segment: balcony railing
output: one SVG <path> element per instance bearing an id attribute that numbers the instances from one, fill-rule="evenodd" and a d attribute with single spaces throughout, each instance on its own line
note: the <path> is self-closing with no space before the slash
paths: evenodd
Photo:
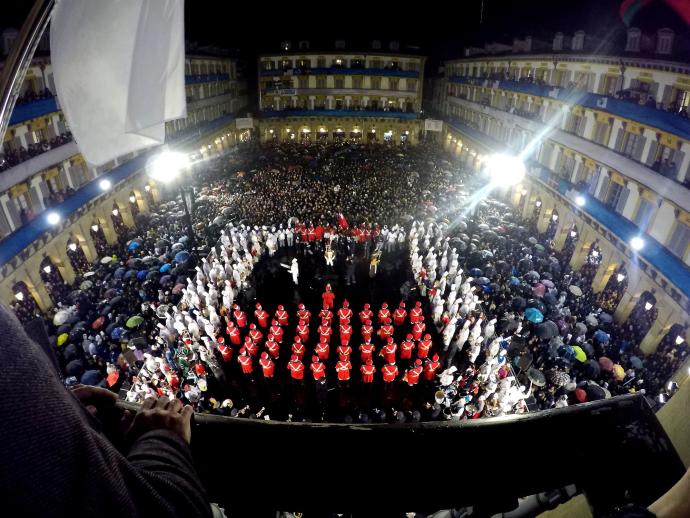
<path id="1" fill-rule="evenodd" d="M 346 109 L 335 109 L 331 110 L 325 109 L 290 109 L 281 110 L 265 110 L 260 112 L 262 117 L 267 118 L 292 117 L 316 117 L 320 116 L 331 117 L 367 117 L 392 118 L 412 120 L 418 118 L 418 114 L 414 112 L 394 111 L 377 111 L 369 109 L 362 110 Z"/>
<path id="2" fill-rule="evenodd" d="M 10 118 L 9 124 L 10 126 L 22 123 L 32 119 L 44 116 L 50 113 L 60 111 L 55 97 L 49 97 L 51 98 L 42 99 L 22 104 L 16 105 Z"/>
<path id="3" fill-rule="evenodd" d="M 226 74 L 205 74 L 189 75 L 185 75 L 185 85 L 194 84 L 205 83 L 217 81 L 228 81 L 230 78 L 229 74 L 225 73 Z"/>
<path id="4" fill-rule="evenodd" d="M 578 208 L 603 225 L 623 243 L 629 243 L 632 238 L 645 231 L 632 222 L 608 207 L 596 198 L 587 194 L 583 188 L 578 189 L 575 185 L 538 162 L 532 162 L 533 167 L 528 173 L 565 197 L 567 192 L 576 191 L 585 198 L 586 204 Z M 645 233 L 645 247 L 636 253 L 678 288 L 686 297 L 690 299 L 690 268 L 664 246 L 647 233 Z M 447 123 L 458 131 L 465 134 L 473 140 L 482 143 L 493 150 L 502 151 L 506 149 L 506 145 L 470 126 L 458 119 L 447 117 Z"/>
<path id="5" fill-rule="evenodd" d="M 581 90 L 508 80 L 496 80 L 457 76 L 452 76 L 448 80 L 453 83 L 466 84 L 500 89 L 535 96 L 554 99 L 565 103 L 578 105 L 595 110 L 607 112 L 612 115 L 631 120 L 646 126 L 650 126 L 690 141 L 690 119 L 677 113 L 662 110 L 630 101 L 588 92 Z"/>
<path id="6" fill-rule="evenodd" d="M 419 71 L 408 71 L 380 68 L 366 68 L 316 67 L 314 68 L 294 68 L 270 70 L 261 70 L 261 77 L 270 77 L 290 75 L 298 76 L 303 75 L 356 75 L 397 77 L 419 78 Z"/>

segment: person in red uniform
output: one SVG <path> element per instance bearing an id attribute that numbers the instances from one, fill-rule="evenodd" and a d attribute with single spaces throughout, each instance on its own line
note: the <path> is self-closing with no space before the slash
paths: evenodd
<path id="1" fill-rule="evenodd" d="M 394 311 L 393 315 L 394 325 L 396 326 L 400 326 L 404 324 L 407 316 L 407 312 L 405 308 L 405 303 L 401 301 L 398 308 Z"/>
<path id="2" fill-rule="evenodd" d="M 373 328 L 371 320 L 366 320 L 362 326 L 361 329 L 361 334 L 362 338 L 366 341 L 370 341 L 373 333 Z"/>
<path id="3" fill-rule="evenodd" d="M 400 360 L 411 360 L 413 351 L 415 347 L 412 335 L 408 334 L 405 340 L 401 343 L 400 348 Z"/>
<path id="4" fill-rule="evenodd" d="M 253 371 L 253 359 L 247 352 L 246 348 L 241 348 L 240 353 L 238 357 L 238 361 L 241 366 L 242 372 L 247 375 L 251 375 Z"/>
<path id="5" fill-rule="evenodd" d="M 420 340 L 423 332 L 425 331 L 426 327 L 425 322 L 424 324 L 423 320 L 417 322 L 413 325 L 413 329 L 412 333 L 415 340 L 418 341 Z"/>
<path id="6" fill-rule="evenodd" d="M 366 303 L 365 303 L 362 311 L 359 312 L 359 315 L 360 321 L 363 325 L 367 320 L 371 320 L 373 317 L 373 313 L 370 308 L 370 304 Z"/>
<path id="7" fill-rule="evenodd" d="M 257 355 L 258 351 L 258 346 L 255 342 L 254 343 L 248 335 L 246 338 L 245 336 L 245 342 L 243 345 L 243 347 L 249 355 L 253 357 Z"/>
<path id="8" fill-rule="evenodd" d="M 387 383 L 391 383 L 394 382 L 399 372 L 397 365 L 393 362 L 387 364 L 382 367 L 382 371 L 383 381 Z"/>
<path id="9" fill-rule="evenodd" d="M 305 321 L 301 320 L 300 320 L 297 326 L 296 331 L 298 335 L 303 343 L 307 343 L 309 338 L 309 329 L 308 325 Z"/>
<path id="10" fill-rule="evenodd" d="M 421 302 L 417 301 L 414 308 L 410 311 L 410 322 L 413 324 L 422 320 L 423 320 L 423 311 L 421 307 Z"/>
<path id="11" fill-rule="evenodd" d="M 266 349 L 271 358 L 276 359 L 279 357 L 280 348 L 280 344 L 275 340 L 272 334 L 269 336 L 265 346 Z"/>
<path id="12" fill-rule="evenodd" d="M 233 312 L 233 316 L 235 320 L 237 327 L 241 329 L 247 326 L 247 321 L 246 314 L 241 310 L 237 304 L 234 304 L 233 307 L 234 311 Z"/>
<path id="13" fill-rule="evenodd" d="M 333 314 L 325 305 L 319 313 L 319 318 L 323 321 L 321 322 L 326 321 L 327 325 L 330 325 L 332 321 L 333 315 Z"/>
<path id="14" fill-rule="evenodd" d="M 297 335 L 294 340 L 294 342 L 291 349 L 293 354 L 293 356 L 295 356 L 300 360 L 304 357 L 305 351 L 305 347 L 303 343 L 301 343 L 301 339 Z"/>
<path id="15" fill-rule="evenodd" d="M 312 358 L 312 362 L 310 366 L 311 371 L 315 381 L 317 381 L 325 377 L 326 374 L 325 369 L 325 364 L 321 362 L 318 356 L 314 355 Z"/>
<path id="16" fill-rule="evenodd" d="M 350 373 L 352 366 L 348 356 L 341 355 L 335 367 L 337 375 L 338 381 L 344 383 L 350 380 Z"/>
<path id="17" fill-rule="evenodd" d="M 351 354 L 352 350 L 352 349 L 349 345 L 339 345 L 336 351 L 339 357 L 339 358 L 345 356 L 348 360 Z"/>
<path id="18" fill-rule="evenodd" d="M 349 322 L 349 319 L 342 319 L 340 325 L 340 339 L 341 345 L 348 345 L 352 334 L 352 327 Z"/>
<path id="19" fill-rule="evenodd" d="M 291 378 L 295 381 L 299 381 L 303 380 L 304 374 L 304 366 L 300 359 L 296 355 L 292 355 L 291 360 L 288 364 L 288 368 L 291 374 Z"/>
<path id="20" fill-rule="evenodd" d="M 386 341 L 390 338 L 392 338 L 394 333 L 394 328 L 390 323 L 390 319 L 386 319 L 381 327 L 378 332 L 381 340 Z"/>
<path id="21" fill-rule="evenodd" d="M 315 346 L 315 351 L 319 358 L 323 361 L 327 361 L 329 355 L 330 347 L 328 341 L 322 337 L 320 342 Z"/>
<path id="22" fill-rule="evenodd" d="M 388 304 L 384 301 L 381 308 L 378 312 L 378 324 L 382 324 L 390 318 L 390 311 L 388 308 Z"/>
<path id="23" fill-rule="evenodd" d="M 376 369 L 371 359 L 368 359 L 365 364 L 360 367 L 361 375 L 362 382 L 366 384 L 373 384 L 374 376 Z"/>
<path id="24" fill-rule="evenodd" d="M 359 346 L 360 354 L 360 359 L 362 364 L 365 364 L 367 360 L 372 360 L 373 354 L 375 350 L 375 346 L 369 341 L 371 340 L 367 340 Z"/>
<path id="25" fill-rule="evenodd" d="M 277 342 L 282 344 L 284 335 L 284 331 L 282 327 L 278 324 L 277 320 L 274 319 L 270 328 L 269 329 L 269 333 L 273 335 L 274 338 Z"/>
<path id="26" fill-rule="evenodd" d="M 343 302 L 343 306 L 338 312 L 339 319 L 341 323 L 345 319 L 349 320 L 352 316 L 352 311 L 349 307 L 349 302 L 345 299 Z"/>
<path id="27" fill-rule="evenodd" d="M 275 316 L 275 320 L 277 320 L 279 325 L 282 326 L 287 326 L 288 324 L 288 316 L 289 318 L 287 311 L 285 311 L 284 306 L 280 305 L 279 305 L 276 311 Z"/>
<path id="28" fill-rule="evenodd" d="M 305 321 L 308 326 L 310 320 L 311 314 L 312 313 L 305 308 L 304 304 L 299 304 L 298 307 L 297 316 L 299 320 L 301 320 Z"/>
<path id="29" fill-rule="evenodd" d="M 232 359 L 233 353 L 233 349 L 229 346 L 224 343 L 219 343 L 218 349 L 220 353 L 224 363 L 229 363 Z"/>
<path id="30" fill-rule="evenodd" d="M 397 344 L 393 341 L 393 337 L 388 337 L 387 342 L 383 347 L 380 352 L 380 354 L 384 359 L 386 363 L 395 363 L 396 359 L 395 357 L 397 349 Z"/>
<path id="31" fill-rule="evenodd" d="M 204 366 L 202 362 L 199 361 L 194 364 L 194 372 L 195 372 L 197 376 L 201 377 L 205 376 L 206 372 L 205 366 Z"/>
<path id="32" fill-rule="evenodd" d="M 326 339 L 329 343 L 332 335 L 332 329 L 329 324 L 326 320 L 322 320 L 322 324 L 318 328 L 317 330 L 319 334 L 320 340 Z"/>
<path id="33" fill-rule="evenodd" d="M 264 378 L 269 379 L 274 378 L 274 369 L 275 365 L 269 356 L 268 352 L 263 352 L 259 361 L 260 366 L 262 367 Z"/>
<path id="34" fill-rule="evenodd" d="M 334 300 L 335 296 L 333 292 L 330 284 L 326 284 L 325 292 L 322 295 L 323 305 L 325 309 L 330 309 L 334 307 Z"/>
<path id="35" fill-rule="evenodd" d="M 432 343 L 430 335 L 426 334 L 423 340 L 419 341 L 418 346 L 417 354 L 418 358 L 423 359 L 427 358 L 429 351 L 432 347 Z"/>
<path id="36" fill-rule="evenodd" d="M 436 373 L 439 369 L 441 365 L 439 361 L 438 362 L 439 358 L 438 354 L 434 354 L 431 360 L 427 360 L 424 365 L 423 376 L 426 381 L 433 381 L 436 375 Z"/>
<path id="37" fill-rule="evenodd" d="M 230 339 L 230 342 L 234 345 L 240 345 L 241 334 L 238 328 L 234 323 L 230 321 L 227 326 L 227 333 Z"/>
<path id="38" fill-rule="evenodd" d="M 263 337 L 263 333 L 257 329 L 255 324 L 253 322 L 250 326 L 249 336 L 254 343 L 258 343 L 261 341 Z"/>
<path id="39" fill-rule="evenodd" d="M 254 315 L 259 324 L 260 327 L 264 328 L 268 327 L 268 322 L 269 314 L 262 308 L 261 304 L 257 303 L 256 308 Z"/>
<path id="40" fill-rule="evenodd" d="M 423 368 L 422 367 L 422 362 L 418 358 L 415 362 L 414 366 L 410 367 L 406 372 L 403 378 L 403 380 L 407 382 L 410 387 L 414 386 L 419 382 L 419 378 L 422 373 Z"/>

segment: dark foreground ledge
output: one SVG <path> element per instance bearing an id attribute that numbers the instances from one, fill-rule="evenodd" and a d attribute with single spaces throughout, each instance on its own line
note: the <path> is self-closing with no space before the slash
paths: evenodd
<path id="1" fill-rule="evenodd" d="M 646 506 L 672 486 L 685 472 L 683 464 L 643 395 L 628 395 L 570 407 L 522 415 L 459 422 L 451 421 L 421 423 L 352 425 L 277 422 L 195 414 L 191 441 L 196 464 L 211 500 L 241 516 L 257 515 L 263 510 L 362 512 L 366 515 L 383 511 L 415 511 L 424 512 L 468 506 L 480 507 L 490 514 L 515 508 L 517 498 L 576 484 L 597 513 L 631 501 Z"/>

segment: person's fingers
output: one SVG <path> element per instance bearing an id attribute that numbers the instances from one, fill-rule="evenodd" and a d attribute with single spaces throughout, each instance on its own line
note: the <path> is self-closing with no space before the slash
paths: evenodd
<path id="1" fill-rule="evenodd" d="M 169 407 L 170 401 L 168 397 L 166 396 L 162 396 L 164 397 L 160 397 L 157 401 L 156 406 L 162 409 L 168 409 Z"/>
<path id="2" fill-rule="evenodd" d="M 190 405 L 185 405 L 181 412 L 181 414 L 183 418 L 186 422 L 190 422 L 191 420 L 191 416 L 193 415 L 194 411 L 192 406 Z"/>
<path id="3" fill-rule="evenodd" d="M 170 410 L 176 413 L 180 413 L 181 409 L 182 411 L 183 406 L 182 402 L 178 399 L 174 399 L 171 403 L 170 408 Z"/>
<path id="4" fill-rule="evenodd" d="M 142 409 L 151 409 L 155 405 L 157 400 L 154 397 L 150 397 L 145 399 L 142 405 Z"/>

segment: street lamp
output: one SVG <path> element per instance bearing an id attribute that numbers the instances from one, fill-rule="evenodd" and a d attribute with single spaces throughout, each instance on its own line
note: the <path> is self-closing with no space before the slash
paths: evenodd
<path id="1" fill-rule="evenodd" d="M 60 215 L 56 212 L 49 212 L 46 217 L 47 221 L 50 225 L 55 225 L 59 223 L 61 219 Z"/>
<path id="2" fill-rule="evenodd" d="M 167 184 L 171 184 L 182 176 L 183 173 L 188 170 L 190 163 L 188 156 L 182 153 L 173 151 L 165 151 L 155 157 L 148 168 L 148 173 L 153 179 Z M 183 182 L 179 182 L 179 188 L 185 214 L 185 220 L 187 227 L 187 231 L 190 242 L 191 251 L 195 254 L 195 238 L 190 211 L 194 197 L 194 191 L 192 185 L 186 190 Z"/>
<path id="3" fill-rule="evenodd" d="M 46 274 L 50 274 L 52 270 L 52 269 L 50 265 L 46 265 L 43 269 Z"/>
<path id="4" fill-rule="evenodd" d="M 618 273 L 616 277 L 618 283 L 622 282 L 625 278 L 625 275 L 622 273 Z"/>
<path id="5" fill-rule="evenodd" d="M 645 311 L 648 311 L 652 309 L 653 305 L 653 304 L 648 301 L 647 301 L 644 306 Z"/>
<path id="6" fill-rule="evenodd" d="M 91 230 L 94 232 L 98 232 L 99 228 L 100 227 L 96 224 L 94 224 L 91 226 Z"/>
<path id="7" fill-rule="evenodd" d="M 524 179 L 525 173 L 525 166 L 522 160 L 514 156 L 503 154 L 492 154 L 486 161 L 486 170 L 490 177 L 493 185 L 500 186 L 510 186 L 518 184 Z"/>
<path id="8" fill-rule="evenodd" d="M 20 302 L 24 300 L 24 296 L 23 292 L 19 291 L 16 293 L 15 294 L 15 298 Z"/>
<path id="9" fill-rule="evenodd" d="M 74 252 L 77 248 L 77 245 L 74 243 L 69 243 L 68 245 L 68 249 Z"/>
<path id="10" fill-rule="evenodd" d="M 631 239 L 630 244 L 633 249 L 633 250 L 637 251 L 641 250 L 644 247 L 645 243 L 643 239 L 638 236 L 636 236 Z"/>
<path id="11" fill-rule="evenodd" d="M 104 179 L 99 182 L 99 187 L 100 187 L 102 191 L 106 191 L 110 189 L 112 184 L 111 183 L 108 179 Z"/>
<path id="12" fill-rule="evenodd" d="M 679 344 L 683 343 L 684 339 L 682 336 L 678 335 L 675 340 L 675 344 L 677 345 L 681 345 Z"/>
<path id="13" fill-rule="evenodd" d="M 576 204 L 579 206 L 584 206 L 586 202 L 584 196 L 580 195 L 578 195 L 575 199 Z"/>

